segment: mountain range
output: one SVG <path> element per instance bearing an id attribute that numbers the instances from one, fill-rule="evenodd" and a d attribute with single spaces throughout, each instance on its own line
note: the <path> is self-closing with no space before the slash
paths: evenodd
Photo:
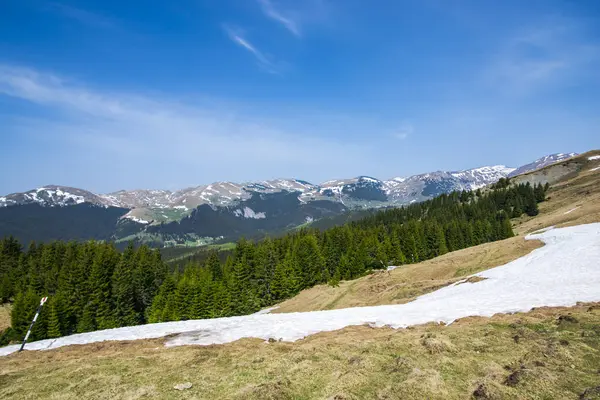
<path id="1" fill-rule="evenodd" d="M 475 190 L 495 182 L 504 177 L 510 177 L 529 172 L 572 157 L 576 153 L 558 153 L 543 157 L 533 162 L 517 168 L 512 168 L 501 165 L 483 167 L 460 171 L 439 171 L 407 177 L 398 177 L 387 180 L 364 176 L 348 179 L 331 180 L 320 184 L 314 184 L 298 179 L 280 179 L 245 183 L 219 182 L 175 191 L 161 190 L 123 190 L 106 194 L 97 194 L 81 189 L 64 186 L 49 185 L 23 192 L 0 197 L 0 236 L 13 235 L 24 242 L 55 240 L 113 240 L 120 244 L 129 241 L 144 242 L 158 247 L 182 245 L 192 246 L 206 244 L 219 240 L 232 240 L 241 236 L 258 236 L 269 233 L 274 234 L 302 226 L 327 217 L 333 217 L 352 211 L 398 206 L 426 200 L 441 194 L 457 190 Z"/>

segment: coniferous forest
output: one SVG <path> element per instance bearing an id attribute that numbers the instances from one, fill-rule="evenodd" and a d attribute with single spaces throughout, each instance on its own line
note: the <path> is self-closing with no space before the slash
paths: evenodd
<path id="1" fill-rule="evenodd" d="M 487 191 L 453 192 L 422 203 L 381 211 L 358 221 L 321 231 L 308 228 L 276 238 L 267 238 L 255 243 L 244 239 L 239 240 L 232 254 L 223 262 L 215 251 L 203 263 L 191 263 L 181 270 L 171 272 L 161 258 L 159 251 L 131 245 L 120 253 L 113 244 L 96 242 L 31 244 L 25 249 L 12 237 L 0 241 L 0 300 L 12 303 L 11 327 L 2 334 L 0 345 L 19 340 L 24 336 L 42 296 L 50 296 L 32 332 L 32 340 L 36 340 L 95 330 L 148 323 L 249 314 L 293 296 L 302 290 L 324 282 L 335 286 L 342 280 L 355 279 L 374 269 L 423 261 L 456 250 L 513 236 L 510 220 L 525 213 L 530 216 L 538 215 L 538 202 L 544 201 L 548 186 L 511 185 L 504 178 Z"/>

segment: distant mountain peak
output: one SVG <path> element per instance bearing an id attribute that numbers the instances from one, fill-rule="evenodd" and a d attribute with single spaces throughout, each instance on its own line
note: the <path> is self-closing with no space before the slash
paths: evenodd
<path id="1" fill-rule="evenodd" d="M 407 204 L 417 201 L 423 201 L 436 195 L 454 190 L 474 190 L 495 182 L 501 178 L 531 171 L 576 155 L 575 153 L 558 153 L 542 157 L 531 163 L 516 169 L 502 165 L 481 166 L 476 168 L 457 171 L 438 171 L 405 177 L 396 177 L 389 180 L 380 180 L 372 176 L 362 175 L 348 179 L 334 179 L 316 185 L 304 180 L 293 178 L 280 178 L 253 182 L 239 183 L 221 181 L 174 191 L 157 189 L 120 190 L 112 193 L 98 195 L 81 189 L 57 185 L 48 185 L 22 193 L 14 193 L 0 198 L 0 207 L 22 204 L 38 204 L 44 206 L 65 206 L 86 203 L 139 210 L 166 210 L 158 212 L 161 219 L 177 218 L 203 204 L 216 207 L 235 206 L 250 199 L 254 193 L 269 194 L 283 192 L 297 192 L 298 200 L 304 204 L 319 200 L 335 201 L 351 207 L 376 207 Z M 149 213 L 138 211 L 129 214 L 131 220 L 149 220 L 141 217 Z"/>
<path id="2" fill-rule="evenodd" d="M 42 206 L 47 206 L 51 207 L 58 206 L 66 206 L 87 203 L 91 203 L 97 205 L 106 205 L 102 198 L 88 191 L 71 187 L 56 185 L 45 185 L 45 186 L 20 193 L 14 193 L 0 198 L 0 206 L 7 206 L 21 204 L 38 204 Z"/>
<path id="3" fill-rule="evenodd" d="M 534 171 L 552 164 L 563 161 L 570 158 L 578 155 L 578 153 L 554 153 L 556 154 L 547 155 L 538 159 L 531 163 L 522 166 L 518 168 L 511 172 L 508 176 L 510 177 Z"/>
<path id="4" fill-rule="evenodd" d="M 428 200 L 443 193 L 477 189 L 496 182 L 501 178 L 533 170 L 571 157 L 575 153 L 560 153 L 543 157 L 517 170 L 500 164 L 457 171 L 438 171 L 386 180 L 364 175 L 352 178 L 330 180 L 318 185 L 295 178 L 283 178 L 241 183 L 222 181 L 173 191 L 156 189 L 121 190 L 106 194 L 95 194 L 85 190 L 59 185 L 47 185 L 21 193 L 14 193 L 0 198 L 0 234 L 13 234 L 26 240 L 85 239 L 109 240 L 121 245 L 130 240 L 155 246 L 179 245 L 183 246 L 207 244 L 224 238 L 233 239 L 243 236 L 286 231 L 328 217 L 336 217 L 350 210 L 357 211 L 374 208 L 399 206 Z"/>

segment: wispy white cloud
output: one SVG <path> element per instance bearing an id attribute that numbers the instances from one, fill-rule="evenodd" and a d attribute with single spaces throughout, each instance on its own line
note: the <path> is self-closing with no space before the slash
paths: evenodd
<path id="1" fill-rule="evenodd" d="M 402 123 L 398 129 L 391 135 L 394 137 L 400 140 L 404 140 L 406 139 L 414 133 L 414 127 L 412 124 L 406 123 Z"/>
<path id="2" fill-rule="evenodd" d="M 501 91 L 509 94 L 524 95 L 530 94 L 542 89 L 557 86 L 578 78 L 600 60 L 600 46 L 586 41 L 585 36 L 580 34 L 581 27 L 574 22 L 561 19 L 555 19 L 536 27 L 530 27 L 509 38 L 484 71 L 484 80 Z"/>
<path id="3" fill-rule="evenodd" d="M 48 6 L 49 10 L 58 14 L 66 18 L 72 19 L 82 24 L 97 28 L 108 29 L 114 29 L 118 27 L 114 19 L 105 16 L 100 14 L 79 8 L 74 7 L 60 3 L 50 3 Z"/>
<path id="4" fill-rule="evenodd" d="M 301 35 L 299 23 L 291 18 L 290 16 L 284 16 L 282 11 L 276 9 L 274 5 L 271 0 L 258 0 L 259 3 L 263 11 L 266 16 L 281 24 L 289 31 L 295 36 L 300 37 Z"/>
<path id="5" fill-rule="evenodd" d="M 308 179 L 358 173 L 357 158 L 370 165 L 375 165 L 375 152 L 356 143 L 350 144 L 343 138 L 326 138 L 321 131 L 308 134 L 300 128 L 293 130 L 272 124 L 270 119 L 238 111 L 231 107 L 198 105 L 165 99 L 169 96 L 148 97 L 135 94 L 94 90 L 65 78 L 31 69 L 0 64 L 0 95 L 18 99 L 42 109 L 42 114 L 26 113 L 3 121 L 3 131 L 19 137 L 32 136 L 31 147 L 48 142 L 47 149 L 39 150 L 47 159 L 23 156 L 33 175 L 43 184 L 55 182 L 85 186 L 99 190 L 113 190 L 124 187 L 165 185 L 170 189 L 219 180 L 235 180 L 264 179 L 285 176 L 299 176 Z M 99 187 L 87 182 L 89 177 L 99 175 L 99 170 L 105 175 Z M 51 176 L 43 165 L 61 165 L 60 171 Z M 79 158 L 81 163 L 73 164 Z M 30 115 L 38 115 L 34 120 Z"/>
<path id="6" fill-rule="evenodd" d="M 279 74 L 279 70 L 277 69 L 275 64 L 262 52 L 255 47 L 247 38 L 245 38 L 239 29 L 235 29 L 228 26 L 224 26 L 224 30 L 232 41 L 243 48 L 251 53 L 255 57 L 260 68 L 269 73 L 274 74 Z"/>

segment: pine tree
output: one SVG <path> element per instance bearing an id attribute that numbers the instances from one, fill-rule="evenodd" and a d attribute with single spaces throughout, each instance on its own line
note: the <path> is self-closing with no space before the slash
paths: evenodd
<path id="1" fill-rule="evenodd" d="M 231 315 L 230 300 L 230 293 L 225 285 L 222 281 L 218 281 L 214 283 L 213 290 L 213 297 L 212 301 L 213 307 L 213 312 L 212 317 L 214 318 L 230 316 Z"/>
<path id="2" fill-rule="evenodd" d="M 544 187 L 540 184 L 534 186 L 534 195 L 537 203 L 545 201 L 545 191 Z"/>
<path id="3" fill-rule="evenodd" d="M 116 260 L 116 256 L 114 248 L 108 245 L 102 245 L 96 255 L 93 263 L 88 285 L 92 289 L 90 307 L 93 307 L 96 320 L 95 323 L 98 329 L 107 329 L 116 327 L 117 325 L 113 315 L 112 282 L 112 276 Z"/>
<path id="4" fill-rule="evenodd" d="M 536 200 L 535 196 L 532 190 L 530 189 L 527 194 L 527 198 L 526 196 L 524 211 L 529 216 L 535 216 L 539 214 L 539 209 Z"/>
<path id="5" fill-rule="evenodd" d="M 129 326 L 138 324 L 141 318 L 135 309 L 136 304 L 135 299 L 133 274 L 134 264 L 134 249 L 131 243 L 122 255 L 120 260 L 115 269 L 112 278 L 112 296 L 114 303 L 114 316 L 117 326 Z"/>
<path id="6" fill-rule="evenodd" d="M 77 332 L 80 333 L 89 332 L 93 331 L 97 329 L 95 307 L 91 301 L 84 307 L 82 315 L 78 322 L 77 327 Z"/>
<path id="7" fill-rule="evenodd" d="M 352 278 L 352 264 L 349 258 L 346 254 L 343 254 L 340 259 L 340 261 L 337 268 L 336 268 L 340 273 L 341 279 L 345 279 L 347 280 Z"/>
<path id="8" fill-rule="evenodd" d="M 277 301 L 285 299 L 289 296 L 289 286 L 286 274 L 287 270 L 286 261 L 284 260 L 277 264 L 272 282 L 271 283 L 271 291 L 273 300 Z"/>
<path id="9" fill-rule="evenodd" d="M 341 275 L 339 267 L 338 268 L 337 267 L 333 276 L 328 283 L 330 286 L 334 287 L 338 287 L 340 283 L 341 279 Z"/>
<path id="10" fill-rule="evenodd" d="M 217 251 L 212 251 L 206 261 L 205 265 L 211 272 L 212 276 L 215 281 L 223 279 L 223 271 L 219 257 Z"/>
<path id="11" fill-rule="evenodd" d="M 302 271 L 302 280 L 303 287 L 310 287 L 319 282 L 323 272 L 324 262 L 316 237 L 313 235 L 306 235 L 300 239 L 296 253 L 296 261 L 299 265 Z"/>
<path id="12" fill-rule="evenodd" d="M 56 296 L 51 298 L 48 305 L 46 305 L 49 309 L 48 323 L 48 327 L 47 334 L 48 338 L 56 338 L 62 336 L 61 320 L 63 320 L 62 313 L 62 300 Z"/>

